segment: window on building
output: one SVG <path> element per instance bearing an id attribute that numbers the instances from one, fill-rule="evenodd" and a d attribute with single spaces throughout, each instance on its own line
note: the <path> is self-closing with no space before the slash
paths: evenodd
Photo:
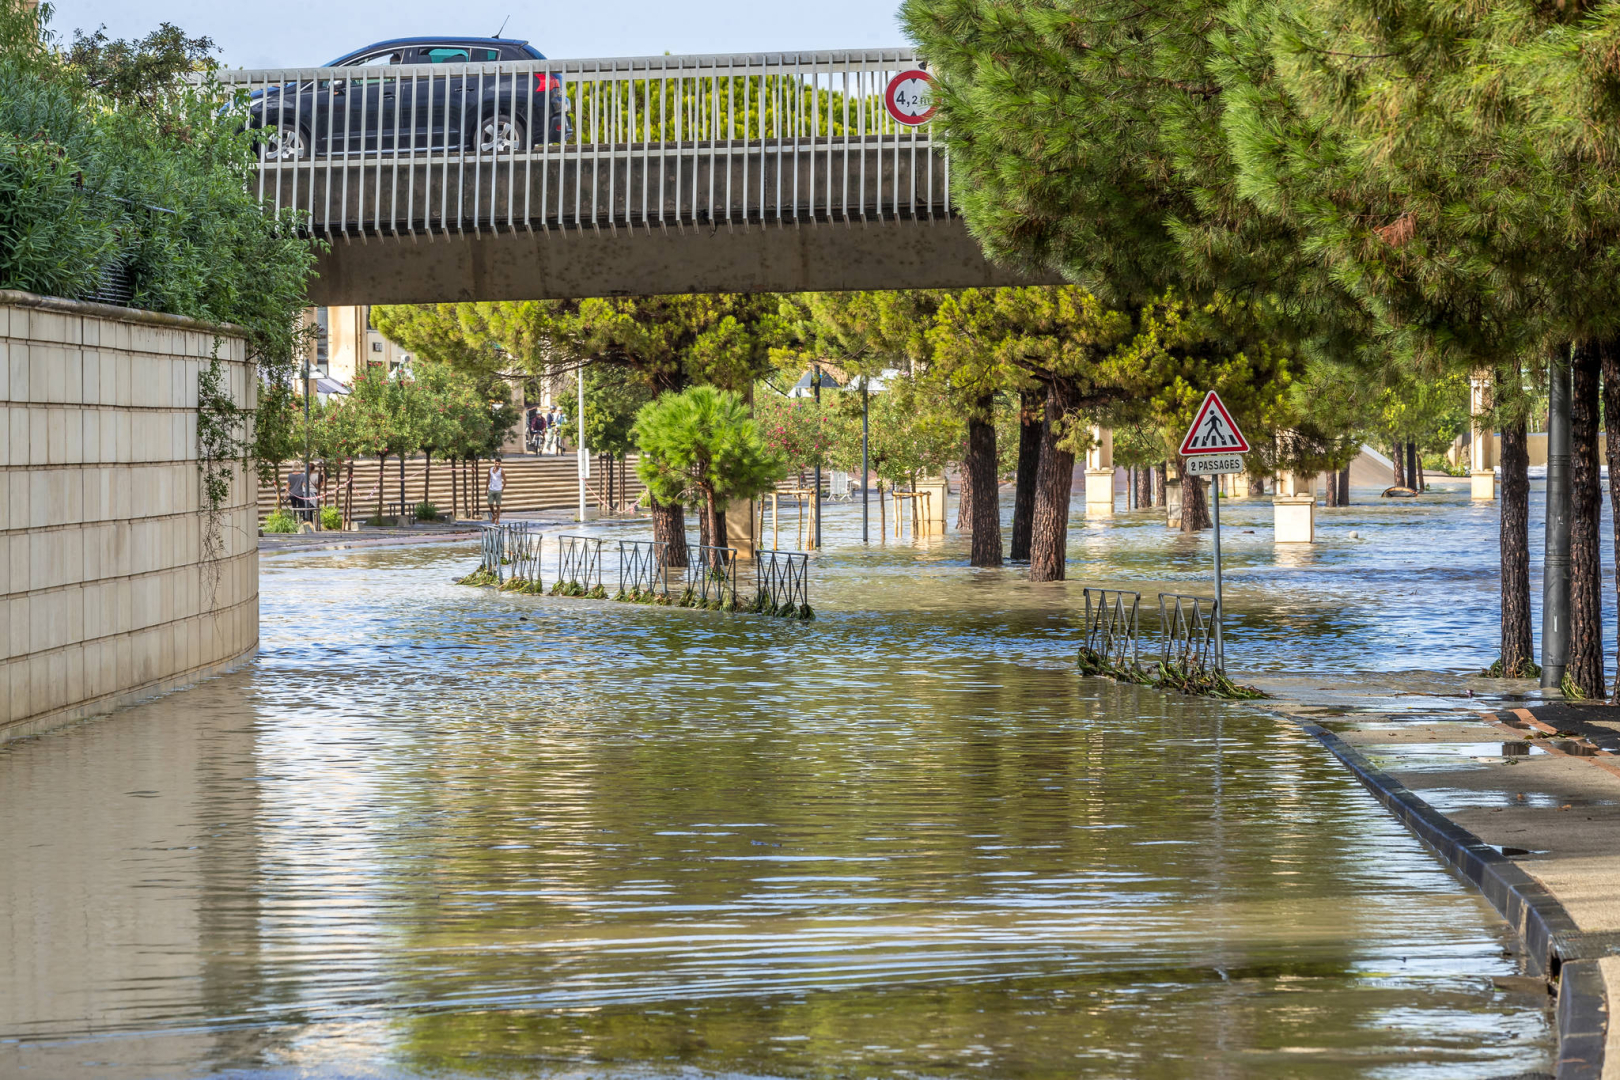
<path id="1" fill-rule="evenodd" d="M 380 353 L 384 351 L 383 341 L 373 341 L 371 344 L 371 351 L 374 352 Z"/>
<path id="2" fill-rule="evenodd" d="M 324 377 L 329 375 L 330 354 L 329 349 L 329 315 L 327 307 L 315 308 L 315 366 L 320 376 Z"/>
<path id="3" fill-rule="evenodd" d="M 376 328 L 373 323 L 371 306 L 368 305 L 364 308 L 365 312 L 365 325 L 367 330 L 375 330 Z"/>

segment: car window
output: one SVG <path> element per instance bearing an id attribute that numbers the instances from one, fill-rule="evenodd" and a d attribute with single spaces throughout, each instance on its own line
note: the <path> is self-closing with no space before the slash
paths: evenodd
<path id="1" fill-rule="evenodd" d="M 362 57 L 347 62 L 342 66 L 349 67 L 398 65 L 401 61 L 402 53 L 396 50 Z"/>
<path id="2" fill-rule="evenodd" d="M 499 51 L 494 49 L 461 47 L 433 47 L 425 50 L 425 62 L 434 64 L 496 61 L 500 59 Z"/>

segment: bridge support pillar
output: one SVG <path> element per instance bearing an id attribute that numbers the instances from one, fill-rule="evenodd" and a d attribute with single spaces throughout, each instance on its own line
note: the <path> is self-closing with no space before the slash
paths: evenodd
<path id="1" fill-rule="evenodd" d="M 1315 476 L 1306 477 L 1290 472 L 1279 474 L 1276 486 L 1277 495 L 1273 498 L 1274 516 L 1274 542 L 1280 544 L 1314 544 Z"/>
<path id="2" fill-rule="evenodd" d="M 1114 472 L 1111 429 L 1093 425 L 1091 430 L 1092 446 L 1087 452 L 1085 476 L 1085 490 L 1086 512 L 1088 517 L 1107 517 L 1113 515 L 1115 505 Z"/>
<path id="3" fill-rule="evenodd" d="M 1492 425 L 1486 421 L 1492 406 L 1492 379 L 1489 373 L 1477 373 L 1470 377 L 1470 413 L 1472 418 L 1469 450 L 1470 460 L 1471 494 L 1472 499 L 1490 501 L 1496 498 L 1495 467 L 1498 463 Z"/>

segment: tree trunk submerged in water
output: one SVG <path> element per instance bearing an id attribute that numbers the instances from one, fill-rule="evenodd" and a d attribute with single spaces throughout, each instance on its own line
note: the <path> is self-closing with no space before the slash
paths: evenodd
<path id="1" fill-rule="evenodd" d="M 971 492 L 970 526 L 972 530 L 970 565 L 988 567 L 999 566 L 1003 563 L 999 507 L 999 496 L 996 472 L 997 460 L 996 432 L 991 415 L 993 400 L 992 395 L 984 395 L 968 420 L 968 450 L 963 472 L 964 504 Z"/>
<path id="2" fill-rule="evenodd" d="M 1586 697 L 1606 697 L 1601 596 L 1601 488 L 1598 442 L 1601 361 L 1598 341 L 1583 341 L 1572 350 L 1571 393 L 1571 589 L 1569 678 Z"/>
<path id="3" fill-rule="evenodd" d="M 667 504 L 661 502 L 649 493 L 654 539 L 665 544 L 666 563 L 667 567 L 685 569 L 688 565 L 688 549 L 683 506 L 678 502 Z"/>
<path id="4" fill-rule="evenodd" d="M 1188 475 L 1185 468 L 1185 459 L 1178 455 L 1173 462 L 1179 479 L 1182 499 L 1181 532 L 1196 532 L 1211 528 L 1212 522 L 1206 489 L 1201 477 Z"/>
<path id="5" fill-rule="evenodd" d="M 1040 447 L 1039 461 L 1035 477 L 1035 496 L 1031 532 L 1029 580 L 1038 582 L 1064 579 L 1066 572 L 1066 543 L 1073 483 L 1074 453 L 1059 447 L 1055 427 L 1064 414 L 1062 393 L 1056 385 L 1048 390 Z"/>
<path id="6" fill-rule="evenodd" d="M 1031 537 L 1035 503 L 1035 490 L 1044 426 L 1044 390 L 1031 390 L 1020 393 L 1020 431 L 1009 558 L 1017 563 L 1030 559 Z"/>
<path id="7" fill-rule="evenodd" d="M 1500 660 L 1504 676 L 1526 678 L 1534 663 L 1533 651 L 1528 540 L 1528 507 L 1529 499 L 1527 427 L 1523 418 L 1503 426 L 1501 430 L 1501 463 L 1502 475 L 1500 516 L 1501 642 Z"/>

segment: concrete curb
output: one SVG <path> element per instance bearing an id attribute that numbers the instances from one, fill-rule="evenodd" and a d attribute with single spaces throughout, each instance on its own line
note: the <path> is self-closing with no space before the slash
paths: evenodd
<path id="1" fill-rule="evenodd" d="M 1597 960 L 1562 957 L 1560 941 L 1580 936 L 1580 932 L 1557 898 L 1523 869 L 1465 829 L 1452 822 L 1333 733 L 1313 723 L 1296 720 L 1301 728 L 1323 743 L 1393 815 L 1440 855 L 1453 869 L 1474 884 L 1517 933 L 1535 970 L 1559 982 L 1557 1011 L 1558 1041 L 1557 1080 L 1601 1080 L 1607 1031 L 1607 1001 Z"/>

